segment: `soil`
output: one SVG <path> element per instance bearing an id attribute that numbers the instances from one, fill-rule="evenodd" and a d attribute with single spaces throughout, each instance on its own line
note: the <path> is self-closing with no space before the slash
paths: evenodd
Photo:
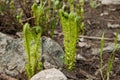
<path id="1" fill-rule="evenodd" d="M 116 32 L 120 33 L 120 32 L 119 28 L 108 28 L 108 23 L 115 24 L 120 24 L 120 7 L 118 4 L 117 6 L 113 5 L 101 5 L 97 8 L 94 9 L 89 7 L 91 6 L 87 3 L 85 5 L 85 35 L 87 36 L 98 37 L 102 36 L 103 31 L 105 33 L 105 37 L 108 38 L 114 38 L 116 37 L 112 34 L 115 32 Z M 100 75 L 100 73 L 96 75 L 95 74 L 96 72 L 99 68 L 99 55 L 95 56 L 91 55 L 90 50 L 91 49 L 87 50 L 89 49 L 85 50 L 87 49 L 80 49 L 83 50 L 79 53 L 84 56 L 89 60 L 87 61 L 77 61 L 77 67 L 79 72 L 79 68 L 83 70 L 89 74 L 91 74 L 91 75 L 96 77 L 97 79 L 94 80 L 102 80 Z M 120 51 L 116 52 L 116 57 L 118 57 L 119 58 L 118 60 L 114 62 L 112 72 L 110 76 L 110 80 L 120 80 L 120 53 L 118 52 Z M 88 40 L 88 39 L 84 41 L 88 43 L 88 44 L 92 44 L 92 46 L 90 47 L 94 48 L 99 47 L 100 49 L 100 40 L 93 40 L 95 39 Z M 103 64 L 106 65 L 109 57 L 110 57 L 110 53 L 107 53 L 103 55 Z M 102 12 L 103 14 L 104 12 L 108 12 L 108 15 L 101 16 Z M 81 76 L 80 78 L 81 73 L 76 73 L 79 74 L 79 79 L 81 79 L 82 80 Z M 109 41 L 106 41 L 105 44 L 109 43 Z M 111 10 L 114 9 L 113 11 Z M 85 78 L 82 79 L 84 80 Z M 105 72 L 105 70 L 103 71 Z M 107 74 L 103 74 L 105 75 Z M 84 75 L 85 77 L 85 74 Z"/>
<path id="2" fill-rule="evenodd" d="M 120 24 L 120 5 L 102 5 L 102 3 L 99 7 L 95 8 L 91 8 L 89 4 L 89 3 L 86 2 L 85 5 L 85 16 L 84 14 L 85 20 L 85 36 L 97 37 L 101 37 L 103 32 L 105 33 L 105 37 L 108 38 L 115 38 L 115 35 L 112 33 L 116 32 L 120 33 L 120 32 L 119 28 L 108 28 L 108 25 L 109 23 L 114 24 Z M 91 39 L 85 38 L 84 41 L 86 43 L 90 45 L 92 45 L 88 48 L 84 47 L 82 48 L 78 46 L 77 47 L 77 54 L 79 54 L 85 57 L 88 60 L 77 60 L 76 63 L 74 71 L 70 72 L 63 70 L 63 72 L 68 76 L 66 77 L 71 78 L 75 80 L 85 80 L 89 78 L 95 78 L 92 80 L 102 80 L 101 75 L 100 77 L 99 66 L 100 64 L 99 55 L 92 55 L 91 53 L 91 49 L 94 48 L 100 48 L 100 40 L 98 39 Z M 119 49 L 116 53 L 115 57 L 117 57 L 113 64 L 113 68 L 110 75 L 110 80 L 120 80 L 120 54 Z M 63 35 L 62 31 L 60 27 L 57 27 L 55 31 L 59 32 L 57 33 L 59 34 L 55 34 L 53 39 L 56 40 L 63 48 Z M 103 68 L 104 75 L 106 75 L 105 71 L 107 62 L 110 56 L 110 53 L 107 53 L 103 55 L 103 66 L 105 66 L 104 70 Z M 5 27 L 0 26 L 0 32 L 3 32 L 9 34 L 8 31 L 12 30 L 13 30 L 12 27 L 7 28 Z M 16 33 L 19 30 L 14 30 L 15 33 L 12 33 L 12 36 L 16 36 Z M 106 44 L 112 41 L 105 41 L 105 45 Z M 2 22 L 1 20 L 0 22 Z M 113 40 L 112 42 L 114 42 Z"/>

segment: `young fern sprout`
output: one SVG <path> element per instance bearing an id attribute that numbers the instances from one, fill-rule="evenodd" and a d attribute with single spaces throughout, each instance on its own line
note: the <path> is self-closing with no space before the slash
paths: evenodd
<path id="1" fill-rule="evenodd" d="M 55 28 L 56 27 L 56 23 L 57 23 L 59 19 L 57 18 L 58 16 L 56 14 L 56 10 L 59 8 L 60 4 L 59 0 L 51 0 L 51 3 L 50 0 L 49 1 L 49 7 L 53 6 L 52 7 L 53 9 L 52 11 L 51 8 L 49 13 L 51 13 L 46 15 L 49 15 L 50 27 L 50 36 L 53 37 Z M 54 17 L 54 19 L 50 21 L 51 16 L 53 19 Z M 51 15 L 50 16 L 50 14 L 51 14 Z"/>
<path id="2" fill-rule="evenodd" d="M 78 26 L 79 26 L 78 33 L 79 31 L 81 35 L 84 35 L 84 0 L 78 0 L 78 3 L 76 3 L 76 13 L 80 16 L 80 20 Z"/>
<path id="3" fill-rule="evenodd" d="M 16 17 L 18 21 L 21 25 L 23 25 L 22 20 L 23 12 L 21 11 Z"/>
<path id="4" fill-rule="evenodd" d="M 36 2 L 32 5 L 31 9 L 32 7 L 33 16 L 35 17 L 34 21 L 35 19 L 34 23 L 35 21 L 35 25 L 40 26 L 42 29 L 42 34 L 47 35 L 48 35 L 48 30 L 50 30 L 50 35 L 52 36 L 54 32 L 55 26 L 55 19 L 53 20 L 51 20 L 51 17 L 55 17 L 54 14 L 55 16 L 54 12 L 55 11 L 51 12 L 51 6 L 52 2 L 49 0 L 50 1 L 46 0 L 45 1 L 41 1 L 40 4 L 37 4 Z M 48 4 L 46 7 L 47 2 Z"/>
<path id="5" fill-rule="evenodd" d="M 10 1 L 10 7 L 12 15 L 14 15 L 15 5 L 14 1 Z"/>
<path id="6" fill-rule="evenodd" d="M 27 54 L 28 64 L 26 66 L 26 70 L 29 80 L 37 71 L 41 70 L 42 66 L 42 63 L 40 62 L 41 54 L 40 50 L 41 46 L 40 40 L 41 36 L 41 30 L 39 26 L 33 27 L 35 28 L 30 28 L 30 25 L 27 23 L 26 23 L 23 28 L 23 38 L 24 44 L 23 42 L 25 49 L 25 50 Z"/>
<path id="7" fill-rule="evenodd" d="M 72 12 L 69 14 L 68 13 L 63 11 L 64 10 L 61 10 L 59 11 L 60 21 L 62 25 L 62 29 L 64 34 L 64 40 L 65 54 L 65 63 L 68 69 L 71 70 L 73 69 L 75 64 L 74 65 L 75 61 L 75 56 L 76 50 L 76 46 L 78 35 L 78 25 L 77 25 L 80 19 L 77 15 L 78 14 L 76 14 Z"/>
<path id="8" fill-rule="evenodd" d="M 40 40 L 42 32 L 41 27 L 42 19 L 42 15 L 44 11 L 44 7 L 47 1 L 48 0 L 46 0 L 44 4 L 42 4 L 42 3 L 38 5 L 37 3 L 34 3 L 31 8 L 32 8 L 33 14 L 33 15 L 35 18 L 35 25 L 37 25 L 32 28 L 29 27 L 31 26 L 27 23 L 24 25 L 23 30 L 23 36 L 24 44 L 27 55 L 28 60 L 28 64 L 26 66 L 26 71 L 29 79 L 38 71 L 40 71 L 42 67 L 42 64 L 40 60 L 41 58 L 41 54 L 40 47 L 41 49 L 41 44 Z"/>
<path id="9" fill-rule="evenodd" d="M 31 8 L 32 8 L 33 14 L 33 15 L 35 18 L 35 25 L 39 26 L 41 24 L 42 16 L 41 18 L 43 11 L 43 7 L 44 7 L 42 3 L 41 2 L 39 6 L 37 3 L 34 3 Z"/>
<path id="10" fill-rule="evenodd" d="M 80 34 L 84 35 L 84 0 L 79 0 L 80 4 L 80 10 L 78 11 L 78 15 L 79 13 L 81 18 L 80 21 L 81 24 L 80 27 L 79 31 L 80 29 L 82 33 Z"/>
<path id="11" fill-rule="evenodd" d="M 74 12 L 74 0 L 68 0 L 68 1 L 70 4 L 70 11 L 73 12 Z"/>
<path id="12" fill-rule="evenodd" d="M 62 24 L 62 28 L 64 35 L 64 39 L 65 55 L 65 64 L 66 64 L 68 69 L 71 70 L 73 69 L 75 64 L 74 65 L 75 61 L 76 45 L 76 44 L 78 40 L 77 37 L 78 39 L 79 32 L 83 33 L 81 34 L 84 35 L 84 21 L 83 23 L 84 15 L 84 0 L 79 0 L 79 5 L 77 5 L 78 7 L 77 6 L 76 11 L 75 13 L 74 0 L 68 0 L 68 2 L 70 5 L 71 6 L 69 8 L 65 8 L 63 7 L 64 10 L 68 12 L 65 12 L 62 10 L 59 11 L 59 15 L 61 24 Z M 69 9 L 70 8 L 70 11 L 65 10 L 68 9 Z M 77 15 L 76 13 L 77 11 Z"/>
<path id="13" fill-rule="evenodd" d="M 23 35 L 24 45 L 27 55 L 28 60 L 28 64 L 26 66 L 26 71 L 29 78 L 32 77 L 33 74 L 31 68 L 31 63 L 30 50 L 30 41 L 32 40 L 31 37 L 30 38 L 31 35 L 29 31 L 30 30 L 29 25 L 30 24 L 25 24 L 23 28 Z M 29 39 L 27 38 L 29 37 Z M 29 35 L 30 35 L 30 36 L 29 36 Z"/>

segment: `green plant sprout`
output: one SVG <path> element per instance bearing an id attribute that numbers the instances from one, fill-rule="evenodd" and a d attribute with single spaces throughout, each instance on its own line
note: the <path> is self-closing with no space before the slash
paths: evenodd
<path id="1" fill-rule="evenodd" d="M 14 15 L 15 11 L 15 5 L 14 1 L 10 1 L 10 7 L 9 5 L 10 9 L 11 15 L 15 17 L 15 13 Z"/>
<path id="2" fill-rule="evenodd" d="M 79 27 L 78 32 L 80 32 L 81 35 L 84 35 L 84 0 L 78 0 L 78 3 L 76 3 L 76 8 L 75 9 L 76 13 L 80 16 L 80 20 L 78 24 Z"/>
<path id="3" fill-rule="evenodd" d="M 118 33 L 116 33 L 116 36 L 114 44 L 114 48 L 110 57 L 108 61 L 107 67 L 106 74 L 107 79 L 105 80 L 109 80 L 110 72 L 112 69 L 115 57 L 116 50 L 119 48 L 118 39 Z"/>
<path id="4" fill-rule="evenodd" d="M 73 12 L 74 12 L 74 0 L 68 0 L 68 1 L 70 5 L 70 11 Z"/>
<path id="5" fill-rule="evenodd" d="M 100 50 L 100 72 L 102 79 L 103 80 L 104 80 L 102 69 L 103 65 L 103 57 L 102 59 L 104 45 L 104 32 L 102 35 L 101 43 L 100 47 L 101 45 Z"/>
<path id="6" fill-rule="evenodd" d="M 102 79 L 103 80 L 109 80 L 110 72 L 112 69 L 115 57 L 115 53 L 116 51 L 119 47 L 119 45 L 117 41 L 118 39 L 118 34 L 117 32 L 116 36 L 114 44 L 115 44 L 114 47 L 114 48 L 110 57 L 107 64 L 106 75 L 105 74 L 106 78 L 103 76 L 103 70 L 102 72 L 103 64 L 102 66 L 103 62 L 103 57 L 102 59 L 103 54 L 104 42 L 104 32 L 102 35 L 101 43 L 100 56 L 100 72 Z"/>
<path id="7" fill-rule="evenodd" d="M 36 3 L 33 4 L 31 8 L 32 8 L 33 14 L 34 18 L 35 16 L 35 22 L 34 20 L 35 24 L 35 25 L 39 25 L 42 29 L 42 34 L 44 35 L 48 35 L 48 30 L 50 26 L 50 32 L 51 31 L 50 35 L 53 35 L 55 26 L 55 20 L 52 20 L 51 22 L 51 17 L 54 17 L 54 13 L 53 15 L 54 12 L 51 13 L 50 10 L 51 5 L 51 1 L 49 0 L 50 1 L 46 0 L 43 2 L 42 0 L 41 3 L 39 5 Z M 45 5 L 48 3 L 48 6 Z M 49 24 L 50 22 L 50 25 Z"/>
<path id="8" fill-rule="evenodd" d="M 32 8 L 33 14 L 34 18 L 35 16 L 35 22 L 34 20 L 35 24 L 36 25 L 40 25 L 42 29 L 42 33 L 43 35 L 47 35 L 50 34 L 51 38 L 53 36 L 56 24 L 58 21 L 58 17 L 56 12 L 58 9 L 59 7 L 60 9 L 60 5 L 58 4 L 60 4 L 58 0 L 47 0 L 45 1 L 41 1 L 40 5 L 39 3 L 38 5 L 35 1 L 34 3 L 31 8 Z M 51 33 L 48 33 L 49 32 Z"/>
<path id="9" fill-rule="evenodd" d="M 79 0 L 80 8 L 81 9 L 78 8 L 76 12 L 77 12 L 77 15 L 78 13 L 81 19 L 80 20 L 81 25 L 77 24 L 81 27 L 78 27 L 81 29 L 78 29 L 82 31 L 80 31 L 83 36 L 84 34 L 84 0 Z"/>
<path id="10" fill-rule="evenodd" d="M 25 50 L 27 54 L 28 64 L 26 66 L 26 71 L 29 79 L 38 71 L 40 71 L 42 67 L 42 64 L 40 60 L 41 56 L 40 51 L 41 45 L 40 41 L 41 35 L 41 30 L 39 26 L 31 28 L 30 29 L 30 25 L 27 23 L 26 23 L 23 28 L 23 38 L 24 44 L 23 42 L 25 49 Z"/>
<path id="11" fill-rule="evenodd" d="M 41 22 L 42 18 L 42 14 L 44 13 L 44 7 L 47 1 L 48 0 L 46 0 L 43 5 L 42 1 L 39 5 L 35 2 L 34 3 L 31 8 L 32 8 L 33 14 L 33 15 L 35 18 L 35 25 L 40 26 L 42 21 Z"/>
<path id="12" fill-rule="evenodd" d="M 59 6 L 59 0 L 51 0 L 50 8 L 52 3 L 53 7 L 52 5 L 53 9 L 53 10 L 50 11 L 51 16 L 50 17 L 54 18 L 54 19 L 50 21 L 49 19 L 50 23 L 50 36 L 53 37 L 56 24 L 58 21 L 57 15 L 55 15 L 55 12 Z"/>
<path id="13" fill-rule="evenodd" d="M 6 9 L 7 1 L 5 0 L 6 1 L 2 1 L 0 0 L 0 14 L 4 15 L 4 12 L 5 14 L 7 7 Z"/>
<path id="14" fill-rule="evenodd" d="M 90 0 L 90 4 L 89 2 L 91 8 L 96 8 L 100 6 L 100 3 L 96 3 L 98 2 L 95 0 Z"/>
<path id="15" fill-rule="evenodd" d="M 76 44 L 78 40 L 77 38 L 78 38 L 79 33 L 80 31 L 83 36 L 84 34 L 84 21 L 83 23 L 84 15 L 84 0 L 79 0 L 79 4 L 76 6 L 79 6 L 80 8 L 77 7 L 76 10 L 76 11 L 75 13 L 74 0 L 68 0 L 68 2 L 70 5 L 70 12 L 68 11 L 65 12 L 62 10 L 59 11 L 60 21 L 62 25 L 62 29 L 64 34 L 64 39 L 65 55 L 65 64 L 66 64 L 68 69 L 71 70 L 73 69 L 75 64 L 74 65 L 75 61 L 76 45 Z M 67 3 L 66 0 L 65 2 Z"/>
<path id="16" fill-rule="evenodd" d="M 15 9 L 15 5 L 14 1 L 11 1 L 10 4 L 10 9 L 14 10 Z"/>
<path id="17" fill-rule="evenodd" d="M 21 11 L 16 17 L 18 21 L 21 25 L 23 25 L 22 20 L 23 12 Z"/>
<path id="18" fill-rule="evenodd" d="M 59 11 L 60 21 L 62 25 L 62 29 L 64 34 L 64 40 L 65 54 L 65 63 L 68 69 L 71 70 L 73 69 L 75 64 L 74 65 L 75 61 L 75 56 L 76 50 L 76 46 L 78 35 L 78 25 L 77 25 L 80 19 L 79 16 L 76 16 L 78 15 L 72 12 L 69 14 L 68 13 L 63 11 L 64 10 L 61 10 Z"/>

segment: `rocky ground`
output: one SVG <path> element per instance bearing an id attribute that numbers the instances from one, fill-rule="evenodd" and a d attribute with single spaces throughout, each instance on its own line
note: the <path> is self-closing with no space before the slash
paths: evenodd
<path id="1" fill-rule="evenodd" d="M 119 39 L 118 44 L 120 41 L 120 9 L 119 0 L 108 0 L 109 4 L 104 1 L 108 1 L 106 0 L 101 0 L 102 4 L 101 5 L 98 1 L 95 5 L 96 6 L 91 7 L 89 2 L 85 2 L 85 16 L 84 14 L 85 20 L 85 34 L 84 39 L 79 36 L 79 41 L 77 47 L 76 60 L 75 67 L 74 71 L 68 72 L 70 71 L 66 71 L 66 69 L 58 67 L 58 65 L 64 67 L 63 64 L 62 59 L 61 61 L 60 56 L 64 55 L 63 46 L 63 34 L 60 27 L 57 27 L 55 31 L 54 38 L 52 39 L 47 37 L 43 37 L 44 50 L 43 53 L 44 59 L 45 57 L 44 66 L 45 70 L 42 71 L 33 77 L 31 80 L 36 80 L 40 80 L 39 78 L 37 79 L 36 78 L 37 75 L 43 75 L 41 76 L 43 77 L 39 76 L 40 78 L 44 77 L 48 77 L 49 79 L 46 80 L 50 80 L 50 77 L 51 77 L 51 80 L 55 79 L 56 80 L 61 80 L 57 78 L 59 77 L 63 80 L 71 79 L 69 80 L 102 80 L 100 74 L 99 68 L 100 62 L 99 56 L 100 48 L 100 41 L 103 31 L 105 34 L 105 46 L 103 50 L 103 71 L 105 76 L 106 74 L 106 68 L 108 60 L 114 48 L 114 43 L 115 33 L 118 32 L 118 37 Z M 25 67 L 25 63 L 26 63 L 24 50 L 22 45 L 22 41 L 21 38 L 14 39 L 19 35 L 18 31 L 17 33 L 13 35 L 0 33 L 0 80 L 15 80 L 17 79 L 22 80 L 26 80 L 25 73 L 24 75 Z M 120 80 L 120 52 L 119 48 L 116 52 L 115 56 L 115 60 L 113 64 L 113 68 L 110 75 L 110 80 Z M 1 32 L 7 30 L 12 30 L 11 27 L 10 27 L 6 29 L 1 26 L 0 25 L 0 30 Z M 115 1 L 118 1 L 117 4 L 111 4 Z M 51 55 L 53 56 L 55 60 L 52 59 Z M 51 76 L 56 74 L 56 76 L 57 77 Z M 56 62 L 53 61 L 58 61 L 56 65 Z M 45 73 L 49 76 L 44 75 Z M 48 49 L 50 53 L 46 53 L 48 52 Z M 51 71 L 52 69 L 52 75 L 51 75 Z M 112 1 L 111 3 L 109 2 Z"/>

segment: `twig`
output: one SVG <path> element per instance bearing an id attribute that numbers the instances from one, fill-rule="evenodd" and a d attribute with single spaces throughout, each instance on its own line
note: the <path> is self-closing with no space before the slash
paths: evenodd
<path id="1" fill-rule="evenodd" d="M 119 19 L 115 20 L 111 19 L 99 18 L 97 20 L 109 21 L 112 22 L 120 22 L 120 20 Z M 87 19 L 94 19 L 90 17 L 86 17 L 88 18 L 84 18 Z"/>
<path id="2" fill-rule="evenodd" d="M 22 20 L 22 24 L 23 23 L 35 18 L 34 16 L 31 17 L 24 20 Z M 53 18 L 51 19 L 47 22 L 48 23 L 56 19 L 57 18 Z"/>
<path id="3" fill-rule="evenodd" d="M 28 18 L 24 20 L 22 20 L 22 24 L 23 23 L 35 18 L 36 17 L 32 17 Z"/>
<path id="4" fill-rule="evenodd" d="M 81 69 L 79 69 L 79 73 L 80 73 L 85 76 L 89 79 L 98 79 L 94 76 L 93 76 L 85 71 Z"/>
<path id="5" fill-rule="evenodd" d="M 80 35 L 79 38 L 82 38 L 95 40 L 101 40 L 102 38 L 103 37 L 98 37 L 88 36 L 84 36 Z M 105 41 L 114 41 L 116 39 L 112 38 L 104 38 Z M 120 42 L 120 39 L 118 39 L 118 42 Z"/>
<path id="6" fill-rule="evenodd" d="M 109 21 L 114 22 L 116 22 L 114 21 L 120 22 L 119 18 L 118 20 L 109 19 L 101 18 L 99 20 Z"/>

